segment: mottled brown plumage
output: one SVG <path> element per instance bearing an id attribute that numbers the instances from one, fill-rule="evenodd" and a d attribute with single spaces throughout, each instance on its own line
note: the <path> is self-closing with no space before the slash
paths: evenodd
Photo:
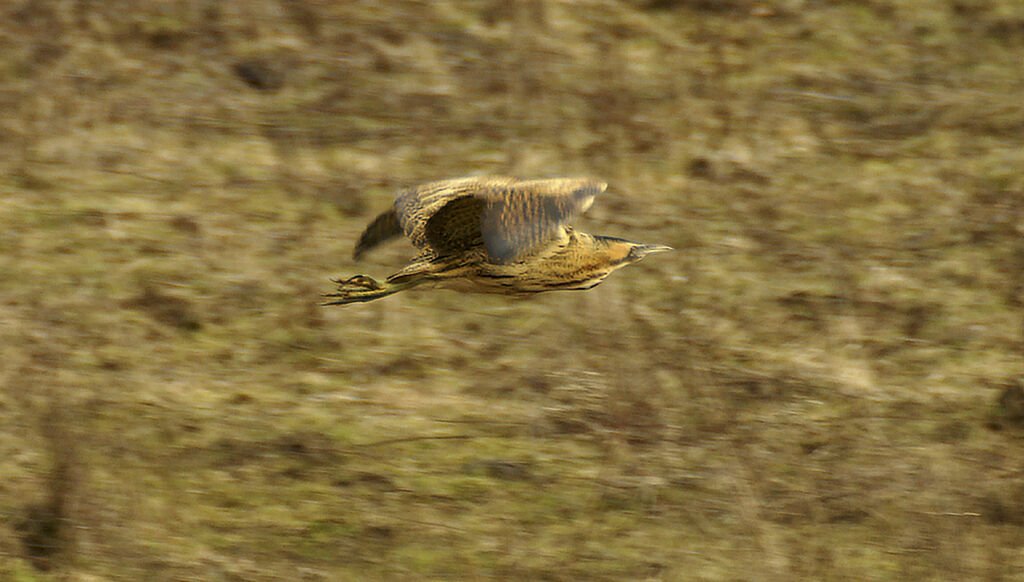
<path id="1" fill-rule="evenodd" d="M 357 242 L 354 255 L 357 259 L 377 245 L 403 234 L 421 251 L 407 266 L 381 283 L 363 275 L 336 281 L 338 288 L 326 305 L 339 305 L 373 300 L 419 284 L 432 283 L 464 290 L 509 294 L 526 294 L 554 290 L 588 289 L 600 283 L 613 270 L 638 261 L 650 253 L 671 249 L 662 245 L 646 245 L 611 237 L 595 236 L 573 230 L 566 222 L 589 207 L 596 195 L 605 190 L 606 183 L 586 178 L 566 178 L 522 181 L 509 177 L 493 176 L 454 179 L 429 183 L 399 192 L 393 207 L 373 220 Z"/>

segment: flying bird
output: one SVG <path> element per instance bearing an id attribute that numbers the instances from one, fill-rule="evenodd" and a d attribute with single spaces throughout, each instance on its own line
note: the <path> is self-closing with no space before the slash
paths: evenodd
<path id="1" fill-rule="evenodd" d="M 672 250 L 669 246 L 637 243 L 618 238 L 588 234 L 572 228 L 567 222 L 587 209 L 608 184 L 589 178 L 567 178 L 524 180 L 501 176 L 450 179 L 428 183 L 399 192 L 392 208 L 379 215 L 363 232 L 353 252 L 357 260 L 377 245 L 404 234 L 419 251 L 409 264 L 380 283 L 364 274 L 336 281 L 337 290 L 324 296 L 330 299 L 323 305 L 341 305 L 374 300 L 424 283 L 465 291 L 519 295 L 558 290 L 587 290 L 599 284 L 614 270 L 636 262 L 651 253 Z"/>

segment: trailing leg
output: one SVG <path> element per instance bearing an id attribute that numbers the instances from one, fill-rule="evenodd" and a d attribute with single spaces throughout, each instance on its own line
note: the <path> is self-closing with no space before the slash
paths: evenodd
<path id="1" fill-rule="evenodd" d="M 334 293 L 323 294 L 323 296 L 334 300 L 325 302 L 321 305 L 343 305 L 370 301 L 390 295 L 416 285 L 418 281 L 408 280 L 397 283 L 386 281 L 382 284 L 365 275 L 357 275 L 346 280 L 331 280 L 339 286 Z"/>

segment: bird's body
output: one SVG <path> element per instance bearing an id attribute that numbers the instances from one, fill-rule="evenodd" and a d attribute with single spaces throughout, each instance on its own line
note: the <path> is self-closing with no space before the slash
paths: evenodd
<path id="1" fill-rule="evenodd" d="M 519 295 L 556 290 L 582 290 L 594 287 L 615 269 L 640 260 L 645 254 L 670 249 L 660 245 L 645 245 L 616 238 L 592 235 L 575 230 L 566 224 L 571 217 L 585 210 L 607 185 L 596 180 L 577 178 L 524 181 L 499 176 L 464 178 L 434 182 L 399 192 L 393 208 L 381 214 L 366 228 L 355 248 L 356 258 L 380 243 L 403 234 L 421 251 L 408 265 L 381 284 L 362 274 L 340 282 L 328 305 L 370 301 L 414 286 L 431 283 L 458 290 Z"/>

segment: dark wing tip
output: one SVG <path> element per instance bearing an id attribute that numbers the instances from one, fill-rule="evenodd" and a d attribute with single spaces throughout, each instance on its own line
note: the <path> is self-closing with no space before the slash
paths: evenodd
<path id="1" fill-rule="evenodd" d="M 399 236 L 402 232 L 398 218 L 393 208 L 376 217 L 366 228 L 357 242 L 353 254 L 353 259 L 358 260 L 368 251 L 378 245 L 392 238 Z"/>

